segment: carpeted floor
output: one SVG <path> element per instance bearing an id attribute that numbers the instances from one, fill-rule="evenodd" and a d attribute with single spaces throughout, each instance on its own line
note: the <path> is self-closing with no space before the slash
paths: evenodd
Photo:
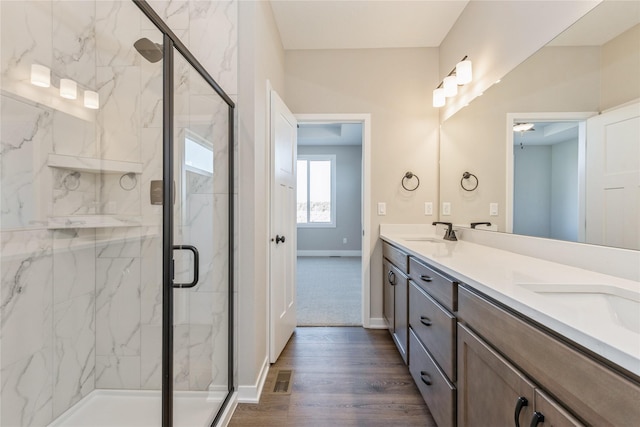
<path id="1" fill-rule="evenodd" d="M 298 326 L 357 326 L 362 325 L 361 266 L 361 257 L 297 257 L 297 320 Z"/>

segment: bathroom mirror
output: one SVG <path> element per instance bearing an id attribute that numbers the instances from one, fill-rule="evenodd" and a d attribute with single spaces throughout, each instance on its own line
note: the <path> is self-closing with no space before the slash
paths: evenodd
<path id="1" fill-rule="evenodd" d="M 636 136 L 617 152 L 618 158 L 605 166 L 635 170 L 625 179 L 633 183 L 631 191 L 613 194 L 627 206 L 603 212 L 601 205 L 594 205 L 594 197 L 589 197 L 584 182 L 599 179 L 585 152 L 589 152 L 589 138 L 571 149 L 571 157 L 582 162 L 572 166 L 572 182 L 558 184 L 551 163 L 551 147 L 544 149 L 527 145 L 527 139 L 546 133 L 566 133 L 577 140 L 579 131 L 588 133 L 587 120 L 593 120 L 626 106 L 639 113 L 640 84 L 640 2 L 605 1 L 505 76 L 482 95 L 442 123 L 440 148 L 440 177 L 440 220 L 468 226 L 471 222 L 490 221 L 498 231 L 635 249 L 640 249 L 640 192 L 639 183 L 640 143 Z M 552 232 L 549 224 L 558 225 L 556 206 L 570 202 L 581 204 L 570 209 L 577 230 L 570 232 Z M 577 194 L 570 196 L 543 196 L 526 185 L 514 187 L 514 175 L 529 184 L 534 183 L 549 187 L 563 186 L 577 186 Z M 514 212 L 514 201 L 526 200 L 525 214 L 540 219 L 540 215 L 530 215 L 533 206 L 548 216 L 544 228 L 536 228 L 527 217 L 521 220 L 527 227 L 518 226 L 517 208 Z M 514 165 L 514 155 L 536 151 L 546 151 L 547 167 L 529 164 L 531 172 L 522 174 L 524 165 Z M 479 181 L 478 189 L 466 192 L 460 184 L 463 173 L 468 171 L 476 175 Z M 604 228 L 607 221 L 619 225 L 616 237 L 609 238 L 589 231 Z M 532 121 L 538 125 L 534 131 L 513 132 L 513 124 Z M 637 133 L 640 128 L 640 118 L 636 117 L 626 121 L 626 127 Z M 450 208 L 450 215 L 443 215 L 442 207 L 446 202 Z M 610 154 L 602 151 L 595 155 L 602 160 Z M 497 215 L 490 215 L 490 207 L 497 204 Z M 635 205 L 627 202 L 630 194 L 635 198 Z M 554 170 L 566 170 L 561 166 Z"/>

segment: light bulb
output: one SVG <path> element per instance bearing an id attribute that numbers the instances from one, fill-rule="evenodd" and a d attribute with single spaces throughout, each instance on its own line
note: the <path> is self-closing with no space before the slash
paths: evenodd
<path id="1" fill-rule="evenodd" d="M 96 92 L 88 90 L 84 90 L 84 106 L 87 108 L 94 109 L 98 109 L 99 107 L 99 94 Z"/>
<path id="2" fill-rule="evenodd" d="M 68 79 L 60 79 L 60 96 L 67 99 L 77 99 L 77 85 L 75 81 Z"/>
<path id="3" fill-rule="evenodd" d="M 458 85 L 463 85 L 468 83 L 472 81 L 472 64 L 470 60 L 463 60 L 456 65 L 456 80 Z"/>
<path id="4" fill-rule="evenodd" d="M 444 93 L 445 97 L 452 97 L 456 95 L 458 90 L 457 87 L 456 76 L 449 76 L 444 78 L 443 83 Z"/>
<path id="5" fill-rule="evenodd" d="M 31 64 L 31 76 L 30 80 L 33 85 L 41 87 L 50 87 L 50 70 L 48 67 L 38 64 Z"/>
<path id="6" fill-rule="evenodd" d="M 445 105 L 445 98 L 444 89 L 442 88 L 438 88 L 433 91 L 433 107 L 437 108 L 441 107 Z"/>

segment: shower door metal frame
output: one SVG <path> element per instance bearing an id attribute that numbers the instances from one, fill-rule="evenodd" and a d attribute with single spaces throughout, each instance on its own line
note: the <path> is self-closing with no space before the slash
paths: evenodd
<path id="1" fill-rule="evenodd" d="M 235 126 L 234 122 L 235 104 L 202 65 L 145 0 L 132 0 L 163 34 L 163 187 L 163 201 L 173 200 L 174 162 L 173 138 L 174 126 L 174 92 L 174 48 L 178 51 L 186 60 L 225 102 L 228 106 L 228 192 L 229 196 L 228 221 L 228 302 L 228 392 L 226 398 L 212 422 L 211 427 L 215 425 L 229 402 L 234 389 L 233 337 L 234 319 L 234 231 L 234 154 Z M 173 246 L 174 216 L 172 203 L 163 203 L 163 279 L 162 362 L 162 427 L 172 427 L 173 423 L 173 293 L 174 285 Z"/>

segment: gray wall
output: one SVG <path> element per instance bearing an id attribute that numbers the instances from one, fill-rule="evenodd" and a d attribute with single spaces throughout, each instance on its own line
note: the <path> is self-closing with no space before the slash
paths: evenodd
<path id="1" fill-rule="evenodd" d="M 522 150 L 518 145 L 514 147 L 514 212 L 513 233 L 526 235 L 576 241 L 578 236 L 578 139 L 549 146 L 526 146 Z"/>
<path id="2" fill-rule="evenodd" d="M 361 189 L 362 185 L 361 180 L 362 150 L 361 146 L 298 146 L 298 154 L 336 154 L 336 228 L 298 228 L 298 251 L 361 251 Z M 343 238 L 347 238 L 347 244 L 343 243 Z"/>

